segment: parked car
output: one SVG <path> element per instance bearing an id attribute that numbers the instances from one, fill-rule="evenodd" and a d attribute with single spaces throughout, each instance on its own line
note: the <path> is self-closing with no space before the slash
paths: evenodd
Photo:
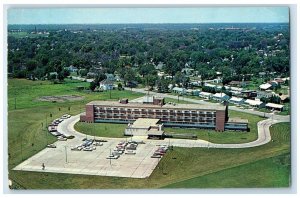
<path id="1" fill-rule="evenodd" d="M 56 145 L 52 144 L 49 144 L 48 143 L 47 148 L 56 148 Z"/>
<path id="2" fill-rule="evenodd" d="M 107 142 L 107 140 L 100 139 L 100 140 L 95 139 L 94 141 L 97 142 Z"/>
<path id="3" fill-rule="evenodd" d="M 85 147 L 84 146 L 83 151 L 93 151 L 93 148 L 89 147 Z"/>
<path id="4" fill-rule="evenodd" d="M 93 145 L 96 146 L 103 146 L 103 143 L 101 142 L 95 142 L 94 140 Z"/>
<path id="5" fill-rule="evenodd" d="M 60 136 L 56 138 L 60 141 L 67 141 L 67 138 L 65 138 L 61 136 Z"/>
<path id="6" fill-rule="evenodd" d="M 83 148 L 80 146 L 75 146 L 77 147 L 72 147 L 71 150 L 74 151 L 81 151 Z"/>
<path id="7" fill-rule="evenodd" d="M 136 150 L 137 146 L 138 145 L 132 144 L 130 144 L 126 146 L 126 150 Z"/>
<path id="8" fill-rule="evenodd" d="M 154 154 L 150 157 L 153 158 L 161 158 L 161 155 Z"/>
<path id="9" fill-rule="evenodd" d="M 118 155 L 110 155 L 105 159 L 117 159 L 121 156 Z"/>
<path id="10" fill-rule="evenodd" d="M 72 135 L 69 135 L 65 137 L 68 139 L 74 139 L 76 137 Z"/>
<path id="11" fill-rule="evenodd" d="M 133 155 L 137 153 L 133 150 L 127 150 L 126 149 L 125 154 L 132 154 Z"/>
<path id="12" fill-rule="evenodd" d="M 122 155 L 123 153 L 124 152 L 114 151 L 113 150 L 112 155 L 117 156 L 118 155 Z"/>

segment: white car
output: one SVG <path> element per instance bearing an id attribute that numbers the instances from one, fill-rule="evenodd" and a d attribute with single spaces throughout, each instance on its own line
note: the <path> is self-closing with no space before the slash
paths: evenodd
<path id="1" fill-rule="evenodd" d="M 67 138 L 61 137 L 61 136 L 57 138 L 59 141 L 67 141 Z"/>
<path id="2" fill-rule="evenodd" d="M 76 146 L 78 147 L 72 147 L 71 150 L 74 151 L 81 151 L 82 149 L 82 147 L 80 146 Z"/>
<path id="3" fill-rule="evenodd" d="M 85 147 L 84 149 L 83 147 L 83 151 L 93 151 L 93 149 L 89 147 Z"/>

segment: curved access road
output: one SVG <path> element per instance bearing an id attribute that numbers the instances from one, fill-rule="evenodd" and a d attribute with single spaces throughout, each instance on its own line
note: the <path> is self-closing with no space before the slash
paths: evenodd
<path id="1" fill-rule="evenodd" d="M 171 145 L 179 147 L 195 147 L 218 148 L 247 148 L 259 146 L 263 145 L 271 141 L 271 137 L 270 130 L 271 125 L 282 122 L 289 122 L 289 116 L 280 116 L 279 119 L 270 118 L 261 121 L 257 123 L 258 131 L 258 136 L 257 140 L 250 142 L 246 143 L 234 144 L 219 144 L 213 143 L 203 140 L 197 139 L 199 140 L 192 140 L 167 138 L 163 140 L 149 140 L 144 136 L 134 136 L 133 139 L 136 140 L 142 140 L 145 142 L 153 144 L 164 144 Z M 93 138 L 95 137 L 89 135 L 83 134 L 79 132 L 74 129 L 74 125 L 79 121 L 81 115 L 77 115 L 63 121 L 58 127 L 58 131 L 59 131 L 67 135 L 73 135 L 77 138 L 83 139 L 84 137 Z M 96 137 L 101 139 L 110 140 L 115 140 L 117 139 L 124 140 L 124 138 L 118 138 Z"/>

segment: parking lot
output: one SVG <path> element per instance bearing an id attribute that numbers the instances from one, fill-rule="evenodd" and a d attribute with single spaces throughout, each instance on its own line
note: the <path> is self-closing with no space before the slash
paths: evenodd
<path id="1" fill-rule="evenodd" d="M 74 151 L 70 149 L 73 147 L 82 144 L 82 140 L 78 138 L 65 141 L 57 141 L 55 144 L 56 148 L 47 148 L 25 161 L 16 167 L 15 170 L 49 172 L 92 175 L 111 176 L 123 177 L 142 178 L 149 177 L 161 158 L 150 158 L 158 146 L 149 143 L 143 144 L 139 144 L 134 154 L 127 154 L 123 153 L 118 159 L 106 159 L 121 140 L 113 139 L 103 143 L 103 146 L 96 146 L 96 149 L 92 151 Z M 42 170 L 42 164 L 45 163 L 45 170 Z"/>

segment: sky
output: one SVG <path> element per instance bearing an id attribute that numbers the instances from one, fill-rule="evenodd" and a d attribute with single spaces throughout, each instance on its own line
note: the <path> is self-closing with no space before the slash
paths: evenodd
<path id="1" fill-rule="evenodd" d="M 123 23 L 282 23 L 289 22 L 289 7 L 223 7 L 173 8 L 94 8 L 54 8 L 12 8 L 8 9 L 8 13 L 7 20 L 8 24 L 100 24 Z"/>

